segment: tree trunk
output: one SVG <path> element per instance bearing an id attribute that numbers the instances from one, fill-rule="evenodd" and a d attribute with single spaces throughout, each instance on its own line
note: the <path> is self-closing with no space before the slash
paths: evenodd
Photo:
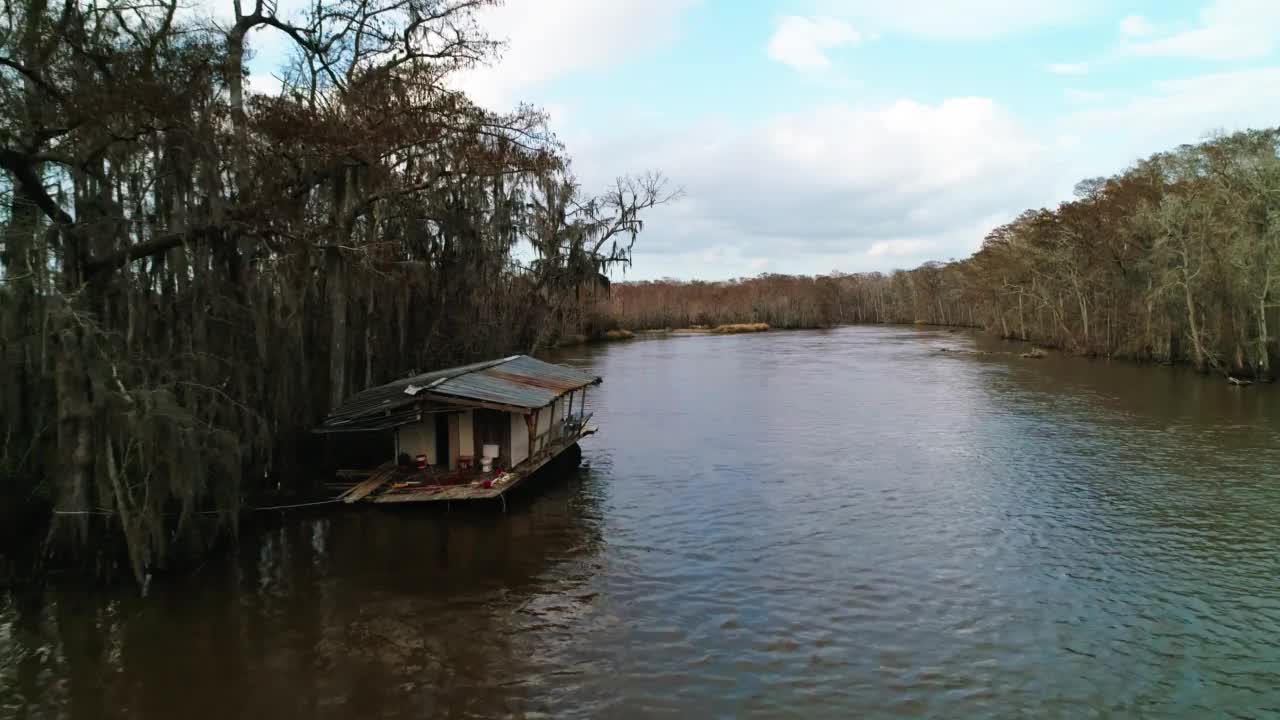
<path id="1" fill-rule="evenodd" d="M 1257 371 L 1260 379 L 1270 378 L 1269 335 L 1267 320 L 1267 304 L 1265 293 L 1259 303 L 1258 330 L 1259 334 L 1258 343 L 1258 352 Z"/>
<path id="2" fill-rule="evenodd" d="M 1077 288 L 1076 294 L 1081 314 L 1083 335 L 1083 347 L 1087 353 L 1090 349 L 1090 321 L 1088 307 L 1086 299 L 1083 293 Z"/>
<path id="3" fill-rule="evenodd" d="M 57 398 L 57 446 L 63 460 L 58 497 L 59 511 L 75 513 L 82 540 L 87 539 L 89 515 L 82 514 L 90 509 L 90 490 L 92 486 L 94 449 L 92 429 L 93 400 L 90 376 L 84 362 L 89 355 L 83 337 L 85 330 L 70 314 L 81 310 L 74 305 L 74 299 L 81 289 L 81 254 L 82 239 L 72 230 L 63 230 L 64 257 L 62 299 L 66 306 L 61 310 L 66 316 L 60 319 L 62 328 L 57 334 L 57 351 L 55 355 L 55 390 Z"/>
<path id="4" fill-rule="evenodd" d="M 4 329 L 6 340 L 15 339 L 19 349 L 16 377 L 12 378 L 16 390 L 14 406 L 3 409 L 8 413 L 5 443 L 0 449 L 0 453 L 8 459 L 26 457 L 26 448 L 12 448 L 8 446 L 10 438 L 34 438 L 39 406 L 35 400 L 33 384 L 35 376 L 31 338 L 42 337 L 43 333 L 34 325 L 38 320 L 36 307 L 37 297 L 35 274 L 39 264 L 32 249 L 38 227 L 38 212 L 36 206 L 15 193 L 11 198 L 9 216 L 10 221 L 4 230 L 4 246 L 0 258 L 0 269 L 11 290 L 12 306 L 6 309 L 8 317 L 0 316 L 0 328 Z"/>
<path id="5" fill-rule="evenodd" d="M 346 396 L 347 317 L 347 304 L 346 281 L 342 256 L 337 248 L 330 248 L 327 253 L 327 278 L 326 282 L 329 298 L 331 319 L 330 352 L 330 407 L 335 409 Z"/>
<path id="6" fill-rule="evenodd" d="M 1024 312 L 1023 292 L 1019 289 L 1018 298 L 1018 308 L 1021 340 L 1025 342 L 1027 338 L 1026 324 Z"/>
<path id="7" fill-rule="evenodd" d="M 227 77 L 230 112 L 236 147 L 232 150 L 235 173 L 235 186 L 241 200 L 245 199 L 245 183 L 248 177 L 248 144 L 247 117 L 244 107 L 243 80 L 244 74 L 243 65 L 247 28 L 241 19 L 237 18 L 238 22 L 228 34 Z M 236 3 L 237 14 L 239 14 L 239 3 Z"/>
<path id="8" fill-rule="evenodd" d="M 1188 327 L 1192 342 L 1194 357 L 1194 364 L 1197 370 L 1205 370 L 1205 361 L 1206 355 L 1202 343 L 1193 296 L 1188 281 L 1181 282 L 1184 292 L 1184 297 L 1188 318 Z"/>
<path id="9" fill-rule="evenodd" d="M 147 564 L 146 539 L 141 536 L 142 527 L 133 512 L 131 500 L 120 479 L 116 464 L 112 441 L 108 437 L 104 441 L 104 465 L 115 499 L 114 505 L 122 531 L 125 537 L 131 569 L 137 582 L 143 584 Z"/>
<path id="10" fill-rule="evenodd" d="M 372 292 L 368 297 L 365 313 L 364 332 L 364 354 L 365 358 L 364 388 L 372 387 L 374 374 L 373 369 L 373 319 L 374 313 Z"/>

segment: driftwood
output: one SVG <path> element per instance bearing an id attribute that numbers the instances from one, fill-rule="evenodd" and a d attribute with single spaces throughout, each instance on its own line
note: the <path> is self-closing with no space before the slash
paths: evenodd
<path id="1" fill-rule="evenodd" d="M 1020 358 L 1031 359 L 1040 359 L 1047 357 L 1048 353 L 1044 350 L 1040 348 L 1033 348 L 1027 352 L 1023 353 L 1019 353 L 1008 351 L 995 351 L 977 350 L 959 349 L 944 347 L 938 349 L 938 352 L 952 354 L 965 355 L 988 356 L 998 355 L 1003 356 L 1016 356 Z"/>

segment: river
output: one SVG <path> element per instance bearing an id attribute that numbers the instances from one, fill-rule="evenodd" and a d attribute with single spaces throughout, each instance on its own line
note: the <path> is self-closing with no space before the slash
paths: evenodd
<path id="1" fill-rule="evenodd" d="M 997 341 L 937 330 L 860 327 L 823 331 L 643 340 L 577 349 L 558 358 L 606 377 L 589 398 L 602 432 L 583 442 L 585 467 L 567 477 L 549 478 L 507 509 L 388 512 L 378 508 L 294 514 L 183 579 L 105 593 L 64 589 L 0 600 L 0 716 L 21 718 L 670 717 L 1261 717 L 1280 713 L 1280 388 L 1238 388 L 1180 370 L 1052 356 L 1043 360 L 937 352 L 941 347 L 1002 349 Z"/>

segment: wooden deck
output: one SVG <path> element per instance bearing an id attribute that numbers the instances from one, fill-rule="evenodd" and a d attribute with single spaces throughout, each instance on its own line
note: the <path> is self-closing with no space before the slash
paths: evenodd
<path id="1" fill-rule="evenodd" d="M 442 502 L 497 499 L 519 486 L 537 471 L 580 440 L 596 431 L 594 427 L 584 427 L 577 432 L 557 439 L 509 471 L 499 474 L 474 471 L 461 476 L 461 481 L 450 484 L 435 484 L 431 478 L 442 479 L 441 475 L 403 474 L 392 463 L 381 466 L 366 480 L 359 483 L 338 498 L 344 502 L 401 503 Z M 455 472 L 448 476 L 456 481 L 459 477 Z M 490 487 L 484 487 L 485 480 L 490 482 Z"/>

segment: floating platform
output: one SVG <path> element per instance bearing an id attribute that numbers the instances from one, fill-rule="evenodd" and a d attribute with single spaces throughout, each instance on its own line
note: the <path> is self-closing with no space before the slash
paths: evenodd
<path id="1" fill-rule="evenodd" d="M 499 499 L 526 482 L 541 469 L 575 447 L 579 440 L 597 432 L 596 427 L 584 426 L 577 431 L 557 438 L 509 471 L 485 473 L 478 471 L 403 470 L 390 462 L 374 470 L 368 478 L 356 484 L 338 497 L 339 501 L 349 504 L 360 503 L 420 503 L 489 500 Z"/>
<path id="2" fill-rule="evenodd" d="M 370 470 L 337 471 L 337 481 L 346 483 L 336 500 L 349 504 L 361 502 L 379 503 L 444 502 L 501 498 L 528 480 L 530 476 L 597 430 L 589 424 L 592 415 L 587 406 L 588 387 L 600 384 L 603 378 L 570 366 L 547 363 L 528 356 L 520 355 L 423 373 L 360 391 L 338 406 L 314 432 L 327 435 L 337 443 L 354 436 L 357 442 L 393 440 L 394 459 Z"/>

